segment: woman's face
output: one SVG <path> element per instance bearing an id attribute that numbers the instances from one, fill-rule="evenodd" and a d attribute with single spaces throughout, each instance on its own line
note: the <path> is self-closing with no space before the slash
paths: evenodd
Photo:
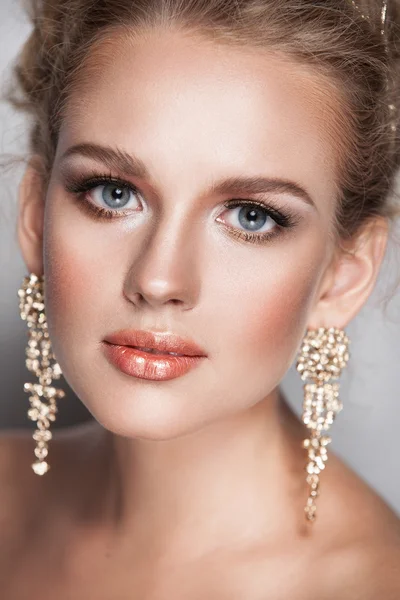
<path id="1" fill-rule="evenodd" d="M 133 41 L 116 35 L 92 54 L 86 68 L 97 67 L 73 94 L 66 109 L 46 200 L 44 240 L 47 315 L 53 348 L 67 381 L 97 420 L 107 429 L 124 436 L 157 439 L 173 438 L 253 406 L 274 391 L 295 358 L 306 327 L 321 325 L 312 321 L 323 276 L 331 257 L 330 237 L 335 204 L 336 158 L 332 137 L 334 130 L 333 95 L 325 95 L 317 76 L 276 55 L 218 46 L 206 40 L 175 33 L 157 32 Z M 164 380 L 146 379 L 121 372 L 106 354 L 104 339 L 122 329 L 170 332 L 195 341 L 207 354 L 184 375 Z M 76 181 L 112 176 L 121 183 L 96 183 L 86 192 L 69 191 Z M 89 208 L 108 210 L 111 219 Z M 245 205 L 252 200 L 262 206 Z"/>

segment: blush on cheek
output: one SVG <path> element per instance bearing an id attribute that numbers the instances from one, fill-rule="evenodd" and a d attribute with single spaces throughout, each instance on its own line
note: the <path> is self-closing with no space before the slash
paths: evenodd
<path id="1" fill-rule="evenodd" d="M 109 255 L 107 246 L 104 242 L 104 231 L 82 214 L 73 202 L 65 196 L 65 193 L 60 185 L 54 183 L 49 188 L 49 205 L 46 212 L 44 246 L 45 271 L 48 279 L 48 301 L 52 320 L 63 329 L 70 325 L 75 328 L 79 323 L 90 325 L 95 318 L 97 305 L 95 301 L 100 302 L 106 292 L 107 281 L 115 270 L 115 259 Z M 113 239 L 111 239 L 108 247 L 113 247 Z"/>
<path id="2" fill-rule="evenodd" d="M 57 254 L 53 253 L 47 267 L 46 304 L 46 310 L 50 337 L 52 342 L 53 349 L 60 363 L 65 363 L 69 353 L 68 349 L 85 331 L 85 323 L 83 307 L 88 295 L 88 288 L 84 277 L 79 269 L 74 268 L 74 264 L 58 260 Z"/>
<path id="3" fill-rule="evenodd" d="M 316 272 L 305 272 L 299 268 L 296 272 L 290 272 L 290 276 L 277 278 L 274 283 L 264 290 L 258 288 L 257 294 L 253 294 L 253 301 L 248 300 L 247 305 L 246 320 L 242 322 L 242 331 L 238 333 L 242 340 L 245 340 L 254 365 L 262 363 L 276 379 L 280 380 L 293 363 L 306 325 L 311 301 L 315 287 Z"/>
<path id="4" fill-rule="evenodd" d="M 96 320 L 97 308 L 96 303 L 102 296 L 99 283 L 104 279 L 104 275 L 101 262 L 94 260 L 90 252 L 86 252 L 87 244 L 80 236 L 70 235 L 73 230 L 66 227 L 59 228 L 53 222 L 44 240 L 44 253 L 46 280 L 46 312 L 52 345 L 56 355 L 60 362 L 67 363 L 71 350 L 93 335 L 93 324 Z"/>

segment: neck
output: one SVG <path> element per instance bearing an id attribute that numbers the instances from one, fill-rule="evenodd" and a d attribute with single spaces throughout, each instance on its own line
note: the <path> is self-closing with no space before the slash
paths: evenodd
<path id="1" fill-rule="evenodd" d="M 198 431 L 171 440 L 163 441 L 124 438 L 103 430 L 101 434 L 109 461 L 110 469 L 106 470 L 108 481 L 101 486 L 110 492 L 107 503 L 113 528 L 126 539 L 150 540 L 173 547 L 193 547 L 193 539 L 198 552 L 211 545 L 252 544 L 261 539 L 272 539 L 274 533 L 287 531 L 290 536 L 301 526 L 306 487 L 304 474 L 305 456 L 301 446 L 304 431 L 301 424 L 286 403 L 280 391 L 277 387 L 273 393 L 253 407 L 226 420 L 214 423 Z"/>

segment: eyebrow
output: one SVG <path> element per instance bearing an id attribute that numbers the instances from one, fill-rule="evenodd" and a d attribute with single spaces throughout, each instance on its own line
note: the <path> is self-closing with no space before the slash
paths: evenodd
<path id="1" fill-rule="evenodd" d="M 284 179 L 255 176 L 251 177 L 230 177 L 212 184 L 206 193 L 225 194 L 237 194 L 286 193 L 297 197 L 316 209 L 316 205 L 308 192 L 296 182 Z M 144 179 L 150 179 L 150 174 L 144 162 L 137 157 L 129 154 L 123 150 L 90 143 L 82 143 L 69 147 L 61 157 L 60 161 L 65 161 L 68 157 L 79 155 L 99 161 L 118 172 L 122 172 L 132 177 Z"/>

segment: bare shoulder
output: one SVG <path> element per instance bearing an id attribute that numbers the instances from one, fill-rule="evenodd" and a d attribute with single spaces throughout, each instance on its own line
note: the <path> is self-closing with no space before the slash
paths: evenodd
<path id="1" fill-rule="evenodd" d="M 325 566 L 323 570 L 327 575 L 326 588 L 336 592 L 344 600 L 400 600 L 400 519 L 393 508 L 360 476 L 353 471 L 346 463 L 337 456 L 332 456 L 329 476 L 327 477 L 325 493 L 331 497 L 324 502 L 321 518 L 326 519 L 326 531 L 331 530 L 330 551 L 326 553 Z M 323 488 L 323 478 L 321 478 L 321 496 Z"/>
<path id="2" fill-rule="evenodd" d="M 321 575 L 324 579 L 321 589 L 327 590 L 323 600 L 335 600 L 339 598 L 343 600 L 400 600 L 400 547 L 398 532 L 385 532 L 383 526 L 378 536 L 367 535 L 335 552 L 326 556 L 321 567 Z"/>

